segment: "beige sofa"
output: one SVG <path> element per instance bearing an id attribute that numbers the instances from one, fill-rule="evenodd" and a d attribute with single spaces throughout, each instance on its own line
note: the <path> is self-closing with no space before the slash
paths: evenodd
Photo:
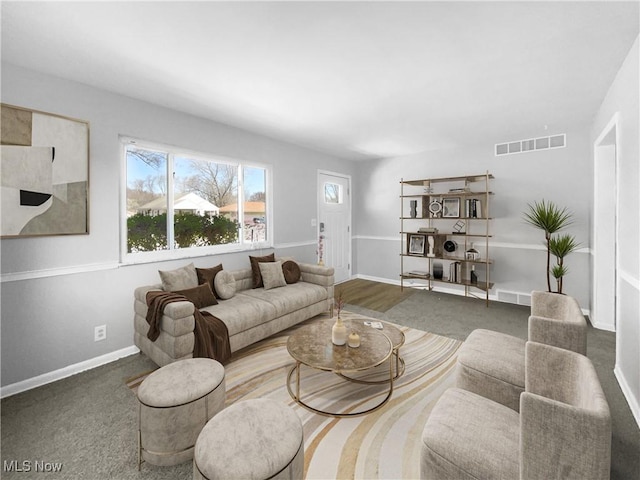
<path id="1" fill-rule="evenodd" d="M 334 269 L 328 267 L 299 263 L 301 277 L 299 281 L 276 288 L 253 288 L 252 272 L 250 268 L 230 272 L 223 270 L 226 279 L 232 279 L 224 287 L 226 299 L 218 300 L 218 304 L 202 308 L 224 322 L 228 330 L 231 353 L 331 309 L 333 301 Z M 146 320 L 147 311 L 146 294 L 152 290 L 163 290 L 162 284 L 137 287 L 134 294 L 134 344 L 157 364 L 163 366 L 175 361 L 192 357 L 194 346 L 194 304 L 188 301 L 166 304 L 160 324 L 160 336 L 153 342 L 147 338 L 149 326 Z"/>

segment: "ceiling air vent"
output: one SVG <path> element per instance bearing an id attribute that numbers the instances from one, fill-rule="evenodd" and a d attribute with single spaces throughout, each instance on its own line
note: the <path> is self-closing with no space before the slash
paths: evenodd
<path id="1" fill-rule="evenodd" d="M 558 134 L 555 135 L 523 140 L 508 142 L 495 145 L 495 155 L 498 156 L 521 153 L 539 150 L 562 148 L 566 146 L 566 134 Z"/>

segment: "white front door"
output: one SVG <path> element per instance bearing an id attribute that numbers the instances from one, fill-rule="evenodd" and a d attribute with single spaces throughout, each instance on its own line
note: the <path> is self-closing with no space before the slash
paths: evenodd
<path id="1" fill-rule="evenodd" d="M 351 211 L 350 188 L 350 177 L 328 172 L 319 172 L 318 177 L 318 234 L 322 247 L 319 251 L 320 258 L 326 266 L 334 267 L 335 272 L 335 282 L 339 283 L 351 279 Z"/>

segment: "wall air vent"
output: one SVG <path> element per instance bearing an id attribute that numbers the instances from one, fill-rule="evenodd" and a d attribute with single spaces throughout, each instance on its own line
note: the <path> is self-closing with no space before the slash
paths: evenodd
<path id="1" fill-rule="evenodd" d="M 521 140 L 498 144 L 495 145 L 495 155 L 498 156 L 522 153 L 540 150 L 562 148 L 566 146 L 566 134 L 558 134 L 556 135 L 548 136 L 531 139 Z"/>
<path id="2" fill-rule="evenodd" d="M 531 294 L 527 293 L 509 291 L 499 290 L 497 292 L 497 301 L 502 302 L 530 306 L 531 304 Z"/>

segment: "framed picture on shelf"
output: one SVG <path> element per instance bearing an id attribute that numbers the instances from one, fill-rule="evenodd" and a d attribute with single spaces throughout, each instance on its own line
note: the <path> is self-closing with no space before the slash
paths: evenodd
<path id="1" fill-rule="evenodd" d="M 443 199 L 442 210 L 442 218 L 460 218 L 460 197 L 452 197 Z"/>
<path id="2" fill-rule="evenodd" d="M 416 255 L 425 256 L 425 250 L 426 236 L 417 234 L 409 234 L 408 249 L 408 255 Z"/>

